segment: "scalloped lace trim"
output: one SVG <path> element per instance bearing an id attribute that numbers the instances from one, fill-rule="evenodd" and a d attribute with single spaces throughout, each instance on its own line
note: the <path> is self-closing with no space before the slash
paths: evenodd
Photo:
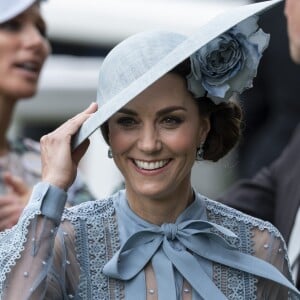
<path id="1" fill-rule="evenodd" d="M 3 285 L 7 275 L 16 264 L 16 261 L 21 257 L 21 253 L 24 249 L 24 245 L 27 240 L 28 228 L 30 223 L 35 217 L 41 213 L 39 207 L 40 205 L 37 203 L 27 207 L 23 212 L 19 222 L 12 228 L 0 233 L 0 258 L 1 256 L 0 265 L 0 299 L 4 288 Z"/>

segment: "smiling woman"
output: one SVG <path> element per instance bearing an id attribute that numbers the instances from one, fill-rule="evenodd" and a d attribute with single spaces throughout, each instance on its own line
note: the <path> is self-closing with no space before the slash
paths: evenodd
<path id="1" fill-rule="evenodd" d="M 22 164 L 21 159 L 14 149 L 18 147 L 16 143 L 8 142 L 6 136 L 15 107 L 19 99 L 33 96 L 36 92 L 41 69 L 50 51 L 50 47 L 48 41 L 45 36 L 46 30 L 46 26 L 40 12 L 39 4 L 28 0 L 26 1 L 16 1 L 15 5 L 4 3 L 0 3 L 0 212 L 0 230 L 10 227 L 16 223 L 21 212 L 26 204 L 30 190 L 29 186 L 32 186 L 37 180 L 34 172 L 26 171 Z M 34 160 L 31 164 L 36 164 Z M 22 178 L 21 180 L 15 176 Z"/>
<path id="2" fill-rule="evenodd" d="M 241 110 L 231 97 L 234 92 L 240 93 L 251 85 L 260 58 L 268 43 L 268 35 L 258 28 L 256 14 L 276 4 L 277 0 L 237 8 L 213 20 L 200 29 L 196 35 L 190 37 L 167 31 L 148 31 L 131 36 L 116 46 L 104 60 L 99 73 L 98 104 L 92 103 L 86 110 L 72 118 L 41 140 L 43 168 L 43 180 L 35 186 L 30 201 L 18 223 L 12 230 L 0 235 L 0 294 L 6 299 L 88 299 L 169 300 L 284 299 L 300 299 L 300 294 L 292 283 L 285 244 L 278 230 L 270 224 L 254 218 L 207 198 L 194 190 L 191 183 L 191 169 L 196 160 L 219 160 L 236 144 L 240 134 Z M 67 191 L 75 178 L 77 165 L 88 146 L 87 137 L 100 127 L 106 141 L 110 147 L 109 154 L 125 177 L 125 189 L 105 199 L 86 203 L 63 212 Z M 248 55 L 253 56 L 250 64 Z"/>
<path id="3" fill-rule="evenodd" d="M 41 177 L 40 155 L 39 144 L 29 139 L 20 139 L 16 141 L 8 141 L 7 134 L 15 108 L 19 100 L 31 97 L 36 94 L 41 71 L 45 61 L 50 52 L 50 45 L 46 35 L 46 24 L 41 14 L 39 1 L 33 0 L 19 0 L 15 1 L 1 1 L 0 6 L 0 231 L 13 226 L 17 221 L 22 211 L 28 200 L 32 187 Z M 76 187 L 71 190 L 72 199 L 68 203 L 75 203 L 74 190 L 78 196 L 82 190 L 80 200 L 92 199 L 83 183 L 79 180 Z"/>
<path id="4" fill-rule="evenodd" d="M 0 78 L 1 106 L 13 106 L 15 101 L 21 98 L 27 98 L 33 96 L 36 92 L 40 71 L 50 51 L 50 47 L 48 41 L 45 36 L 46 32 L 46 25 L 40 13 L 39 4 L 33 4 L 32 6 L 20 14 L 12 18 L 5 21 L 0 24 L 0 51 L 1 59 Z M 5 96 L 8 100 L 4 101 Z"/>
<path id="5" fill-rule="evenodd" d="M 159 199 L 163 197 L 164 201 L 174 202 L 178 200 L 173 197 L 174 193 L 179 197 L 191 202 L 192 195 L 189 186 L 191 168 L 194 163 L 196 148 L 203 144 L 210 128 L 210 124 L 208 115 L 200 118 L 197 105 L 192 96 L 187 90 L 185 80 L 177 74 L 170 73 L 164 76 L 135 98 L 123 108 L 108 120 L 108 142 L 111 147 L 114 160 L 116 164 L 125 178 L 127 194 L 131 201 L 131 207 L 136 211 L 140 211 L 143 218 L 154 223 L 162 223 L 168 220 L 157 220 L 156 214 L 143 208 L 144 202 L 140 200 L 144 198 L 146 203 L 148 198 Z M 174 204 L 177 210 L 169 212 L 168 222 L 174 222 L 178 214 L 178 211 L 182 211 L 187 205 L 186 201 L 182 201 L 179 206 Z"/>

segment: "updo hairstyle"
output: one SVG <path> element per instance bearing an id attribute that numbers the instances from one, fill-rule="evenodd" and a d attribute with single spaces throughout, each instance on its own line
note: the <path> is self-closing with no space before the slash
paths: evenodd
<path id="1" fill-rule="evenodd" d="M 195 99 L 199 109 L 199 114 L 203 117 L 209 116 L 211 127 L 206 139 L 205 143 L 203 146 L 203 159 L 216 162 L 223 157 L 236 145 L 240 138 L 241 134 L 242 111 L 240 105 L 234 101 L 223 102 L 219 104 L 216 104 L 207 97 L 203 97 Z M 191 60 L 187 59 L 170 71 L 185 78 L 191 72 L 190 61 Z"/>

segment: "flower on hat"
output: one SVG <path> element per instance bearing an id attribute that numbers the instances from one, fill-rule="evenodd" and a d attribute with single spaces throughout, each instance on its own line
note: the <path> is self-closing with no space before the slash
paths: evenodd
<path id="1" fill-rule="evenodd" d="M 259 62 L 262 56 L 262 52 L 267 48 L 269 41 L 269 34 L 264 33 L 257 25 L 258 17 L 252 16 L 211 41 L 190 56 L 191 68 L 191 72 L 187 77 L 188 88 L 196 98 L 206 96 L 217 104 L 226 101 L 235 93 L 242 93 L 246 88 L 251 88 L 253 79 L 256 75 Z"/>

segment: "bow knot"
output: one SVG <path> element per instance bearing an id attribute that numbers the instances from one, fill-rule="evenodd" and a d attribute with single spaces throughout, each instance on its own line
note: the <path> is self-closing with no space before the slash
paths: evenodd
<path id="1" fill-rule="evenodd" d="M 155 274 L 162 277 L 159 281 L 161 293 L 160 299 L 177 299 L 176 295 L 168 297 L 170 291 L 167 287 L 172 285 L 173 278 L 170 274 L 173 268 L 177 269 L 182 276 L 188 281 L 196 292 L 204 299 L 223 300 L 227 299 L 210 278 L 204 271 L 196 257 L 198 256 L 210 261 L 221 264 L 265 278 L 269 279 L 289 288 L 298 295 L 300 294 L 291 283 L 272 265 L 260 259 L 250 255 L 242 253 L 237 249 L 237 242 L 239 239 L 233 232 L 226 228 L 217 224 L 200 220 L 191 220 L 176 224 L 166 223 L 160 226 L 154 225 L 150 226 L 146 229 L 138 231 L 128 238 L 123 245 L 106 264 L 103 269 L 103 273 L 108 276 L 117 279 L 134 282 L 131 285 L 133 295 L 140 285 L 137 280 L 145 266 L 151 261 L 158 272 Z M 170 240 L 177 238 L 180 248 L 184 251 L 177 251 L 171 244 Z M 130 299 L 137 299 L 141 299 L 139 294 L 134 297 L 131 294 Z"/>
<path id="2" fill-rule="evenodd" d="M 168 240 L 174 240 L 177 234 L 178 230 L 178 226 L 175 224 L 169 223 L 165 223 L 163 224 L 162 224 L 161 228 L 164 234 Z"/>

